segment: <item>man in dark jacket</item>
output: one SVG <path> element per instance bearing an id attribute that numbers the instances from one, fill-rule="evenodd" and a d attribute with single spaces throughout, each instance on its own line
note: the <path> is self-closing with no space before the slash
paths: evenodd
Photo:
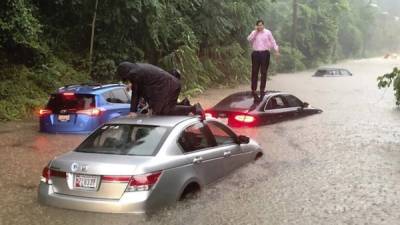
<path id="1" fill-rule="evenodd" d="M 142 96 L 147 101 L 154 115 L 187 115 L 190 113 L 201 115 L 205 114 L 199 103 L 193 106 L 177 105 L 177 100 L 179 96 L 181 88 L 180 82 L 176 77 L 156 66 L 144 63 L 138 63 L 122 62 L 117 69 L 117 76 L 124 81 L 129 81 L 132 85 L 131 115 L 136 115 L 139 100 Z"/>

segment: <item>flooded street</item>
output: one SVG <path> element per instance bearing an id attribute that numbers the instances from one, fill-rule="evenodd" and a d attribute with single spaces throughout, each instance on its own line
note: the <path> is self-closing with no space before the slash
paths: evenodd
<path id="1" fill-rule="evenodd" d="M 240 169 L 225 179 L 213 185 L 206 187 L 196 199 L 183 202 L 150 216 L 103 214 L 73 211 L 42 206 L 37 203 L 37 189 L 42 169 L 50 159 L 59 154 L 74 149 L 85 136 L 71 135 L 52 135 L 37 133 L 38 125 L 37 121 L 5 123 L 0 127 L 0 225 L 17 224 L 152 224 L 214 224 L 218 225 L 231 224 L 297 224 L 400 224 L 400 109 L 396 108 L 392 88 L 380 91 L 377 87 L 376 77 L 391 71 L 394 66 L 400 66 L 400 60 L 387 60 L 376 58 L 343 62 L 336 66 L 348 68 L 355 75 L 350 77 L 315 78 L 311 76 L 314 71 L 307 71 L 294 74 L 281 74 L 273 77 L 267 84 L 267 89 L 284 91 L 294 94 L 311 105 L 325 110 L 322 114 L 257 128 L 243 128 L 236 131 L 250 136 L 258 141 L 263 147 L 265 157 Z M 249 84 L 234 89 L 210 90 L 193 101 L 199 101 L 206 106 L 211 106 L 230 93 L 249 89 Z"/>

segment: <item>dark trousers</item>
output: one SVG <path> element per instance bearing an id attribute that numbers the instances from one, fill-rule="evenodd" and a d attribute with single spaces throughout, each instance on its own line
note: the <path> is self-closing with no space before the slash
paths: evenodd
<path id="1" fill-rule="evenodd" d="M 168 92 L 167 90 L 163 96 L 163 99 L 158 99 L 157 101 L 153 101 L 151 105 L 150 105 L 153 111 L 154 116 L 155 115 L 187 115 L 192 112 L 194 113 L 195 106 L 185 105 L 177 105 L 177 101 L 181 90 L 180 86 L 178 87 L 170 86 Z"/>
<path id="2" fill-rule="evenodd" d="M 253 51 L 251 55 L 252 61 L 252 69 L 251 84 L 251 88 L 252 92 L 257 90 L 258 78 L 259 71 L 261 71 L 261 75 L 260 90 L 261 92 L 265 92 L 266 83 L 267 77 L 267 72 L 269 67 L 270 59 L 270 51 L 266 50 L 267 51 Z"/>

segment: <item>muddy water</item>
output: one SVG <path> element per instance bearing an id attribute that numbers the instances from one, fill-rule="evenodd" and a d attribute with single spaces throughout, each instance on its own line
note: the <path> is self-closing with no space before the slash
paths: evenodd
<path id="1" fill-rule="evenodd" d="M 261 160 L 240 169 L 225 179 L 206 188 L 196 199 L 180 203 L 151 216 L 122 215 L 90 213 L 51 208 L 38 205 L 36 197 L 37 186 L 42 168 L 54 156 L 74 148 L 85 137 L 72 135 L 46 135 L 37 132 L 38 127 L 36 122 L 3 123 L 0 128 L 0 224 L 186 224 L 368 224 L 400 224 L 400 110 L 394 106 L 393 90 L 377 90 L 376 85 L 376 77 L 400 65 L 400 61 L 377 59 L 362 60 L 343 62 L 339 66 L 348 68 L 354 73 L 354 77 L 318 78 L 311 77 L 313 70 L 294 74 L 282 74 L 275 76 L 268 83 L 268 89 L 279 90 L 290 92 L 312 105 L 323 109 L 324 113 L 304 118 L 258 128 L 237 129 L 241 133 L 246 134 L 256 139 L 263 147 L 265 155 Z M 210 90 L 195 100 L 209 107 L 225 96 L 233 92 L 247 89 L 248 85 L 230 89 Z"/>

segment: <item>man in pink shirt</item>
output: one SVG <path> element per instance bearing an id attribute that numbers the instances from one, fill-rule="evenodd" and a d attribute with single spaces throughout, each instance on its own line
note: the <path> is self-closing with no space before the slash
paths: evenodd
<path id="1" fill-rule="evenodd" d="M 270 51 L 272 48 L 279 58 L 279 47 L 276 42 L 270 30 L 265 29 L 263 20 L 257 20 L 255 30 L 253 30 L 247 38 L 251 45 L 253 50 L 251 55 L 252 63 L 251 90 L 256 102 L 260 100 L 256 92 L 257 88 L 258 78 L 259 71 L 261 71 L 261 78 L 260 91 L 261 99 L 264 97 L 267 77 L 267 73 L 270 61 Z"/>

